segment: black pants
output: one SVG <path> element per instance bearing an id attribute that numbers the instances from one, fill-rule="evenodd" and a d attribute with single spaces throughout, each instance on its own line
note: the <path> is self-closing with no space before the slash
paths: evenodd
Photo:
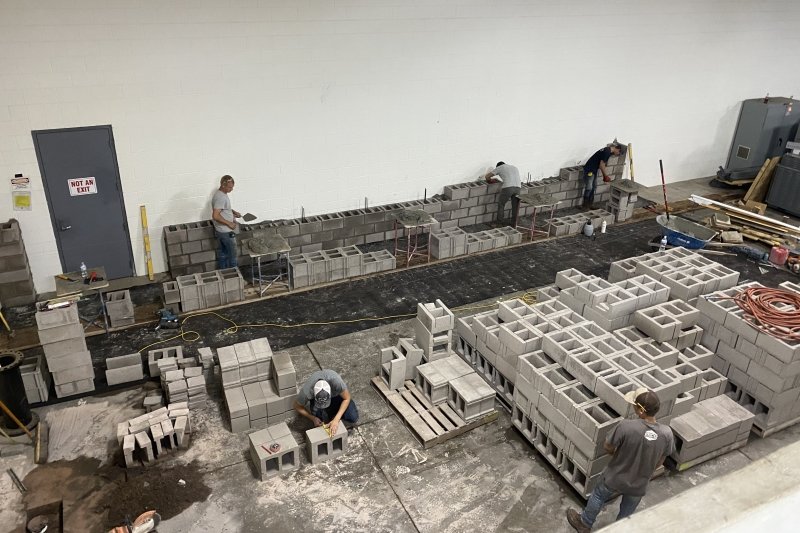
<path id="1" fill-rule="evenodd" d="M 505 206 L 509 199 L 511 200 L 512 210 L 512 223 L 514 223 L 517 219 L 519 203 L 519 198 L 518 196 L 521 191 L 521 187 L 507 187 L 500 190 L 498 201 L 498 207 L 496 216 L 496 220 L 498 223 L 502 223 L 504 218 Z"/>

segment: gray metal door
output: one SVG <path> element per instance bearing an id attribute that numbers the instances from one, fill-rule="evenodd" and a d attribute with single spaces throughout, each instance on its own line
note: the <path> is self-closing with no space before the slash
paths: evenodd
<path id="1" fill-rule="evenodd" d="M 82 261 L 90 268 L 94 266 L 104 266 L 107 276 L 112 279 L 135 275 L 135 270 L 111 125 L 32 132 L 38 160 L 62 266 L 64 272 L 77 271 Z"/>

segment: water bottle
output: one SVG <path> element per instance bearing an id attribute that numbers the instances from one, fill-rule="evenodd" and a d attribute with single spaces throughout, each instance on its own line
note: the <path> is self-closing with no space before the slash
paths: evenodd
<path id="1" fill-rule="evenodd" d="M 607 229 L 607 222 L 604 218 L 601 224 L 601 234 L 605 234 Z"/>
<path id="2" fill-rule="evenodd" d="M 660 251 L 661 252 L 665 251 L 667 244 L 668 240 L 667 239 L 667 235 L 663 236 L 660 242 L 659 252 Z"/>
<path id="3" fill-rule="evenodd" d="M 84 262 L 81 262 L 80 268 L 81 276 L 84 280 L 85 279 L 88 277 L 88 273 L 87 268 Z"/>
<path id="4" fill-rule="evenodd" d="M 594 228 L 591 219 L 588 219 L 586 223 L 583 228 L 583 232 L 585 236 L 590 237 L 594 234 Z"/>

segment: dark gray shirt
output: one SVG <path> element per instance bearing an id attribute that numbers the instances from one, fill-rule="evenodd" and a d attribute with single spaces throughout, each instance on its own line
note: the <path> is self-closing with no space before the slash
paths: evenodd
<path id="1" fill-rule="evenodd" d="M 501 188 L 517 187 L 517 188 L 521 187 L 521 181 L 519 171 L 514 165 L 504 164 L 491 171 L 494 175 L 501 177 L 503 181 Z"/>
<path id="2" fill-rule="evenodd" d="M 326 380 L 331 388 L 331 399 L 339 396 L 343 391 L 347 390 L 347 386 L 338 373 L 329 369 L 324 369 L 315 372 L 308 378 L 297 394 L 297 402 L 311 412 L 314 395 L 313 389 L 318 380 Z"/>
<path id="3" fill-rule="evenodd" d="M 660 423 L 650 424 L 641 419 L 621 421 L 607 438 L 607 442 L 617 450 L 604 472 L 604 483 L 613 491 L 632 496 L 644 496 L 651 476 L 660 463 L 662 458 L 673 453 L 675 449 L 673 433 L 669 427 Z"/>

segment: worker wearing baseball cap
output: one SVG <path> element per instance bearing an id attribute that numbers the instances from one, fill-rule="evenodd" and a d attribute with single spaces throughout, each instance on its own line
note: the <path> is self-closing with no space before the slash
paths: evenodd
<path id="1" fill-rule="evenodd" d="M 637 418 L 622 420 L 608 436 L 604 444 L 605 450 L 613 456 L 604 471 L 601 479 L 595 487 L 582 513 L 570 508 L 567 512 L 568 523 L 579 533 L 589 533 L 599 513 L 611 500 L 622 495 L 617 521 L 633 514 L 645 493 L 653 473 L 663 462 L 666 457 L 675 451 L 674 436 L 669 426 L 657 422 L 655 416 L 660 408 L 660 400 L 655 393 L 645 388 L 639 388 L 626 394 L 626 400 L 633 405 Z"/>
<path id="2" fill-rule="evenodd" d="M 614 140 L 613 142 L 597 151 L 588 159 L 583 168 L 584 189 L 583 202 L 582 207 L 585 209 L 591 209 L 593 204 L 597 183 L 597 177 L 599 171 L 602 174 L 604 183 L 612 180 L 608 175 L 606 165 L 611 156 L 617 156 L 621 154 L 622 146 L 618 141 Z"/>
<path id="3" fill-rule="evenodd" d="M 329 369 L 324 369 L 312 373 L 298 392 L 294 406 L 296 411 L 302 416 L 312 421 L 316 427 L 326 423 L 330 424 L 331 433 L 335 434 L 341 420 L 351 423 L 358 422 L 358 411 L 345 383 L 338 373 Z"/>

